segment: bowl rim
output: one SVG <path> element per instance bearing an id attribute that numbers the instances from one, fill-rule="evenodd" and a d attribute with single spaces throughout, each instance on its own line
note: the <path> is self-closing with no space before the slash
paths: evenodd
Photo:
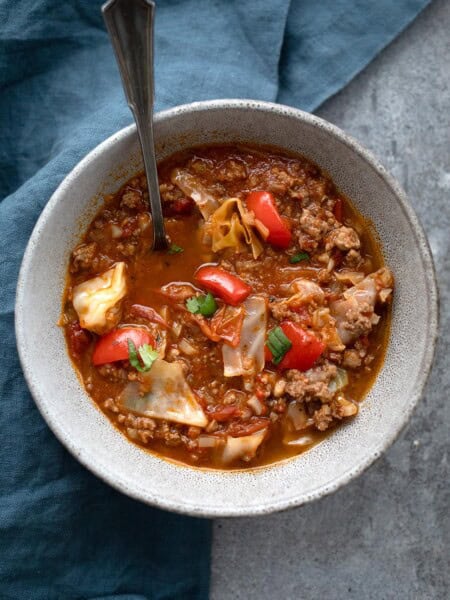
<path id="1" fill-rule="evenodd" d="M 105 471 L 83 448 L 77 447 L 74 441 L 65 436 L 58 423 L 45 409 L 46 401 L 33 381 L 31 365 L 26 360 L 26 334 L 21 313 L 26 291 L 25 283 L 30 269 L 35 243 L 39 236 L 41 227 L 60 200 L 60 192 L 83 172 L 86 166 L 95 158 L 123 139 L 135 133 L 136 127 L 133 123 L 117 131 L 95 147 L 77 163 L 58 185 L 39 216 L 30 237 L 23 257 L 17 282 L 15 308 L 15 332 L 19 358 L 26 382 L 39 411 L 49 427 L 60 442 L 81 464 L 107 484 L 128 496 L 147 504 L 171 511 L 198 517 L 221 517 L 254 516 L 276 512 L 305 504 L 331 494 L 363 472 L 389 448 L 407 424 L 423 392 L 432 368 L 438 335 L 439 321 L 439 294 L 434 264 L 430 247 L 422 226 L 403 189 L 371 153 L 352 137 L 335 125 L 313 114 L 286 105 L 249 99 L 221 99 L 195 102 L 176 106 L 156 113 L 154 119 L 155 123 L 188 113 L 216 110 L 250 110 L 277 114 L 302 121 L 314 127 L 318 126 L 347 146 L 369 164 L 392 190 L 417 239 L 419 253 L 425 272 L 429 305 L 428 322 L 428 343 L 424 351 L 416 387 L 405 407 L 402 421 L 382 441 L 381 447 L 345 471 L 342 475 L 331 482 L 298 497 L 294 501 L 290 498 L 262 503 L 256 507 L 232 507 L 226 510 L 208 505 L 201 506 L 185 505 L 166 499 L 162 496 L 143 496 L 141 487 L 130 488 L 115 477 L 112 470 Z M 277 465 L 268 465 L 272 468 Z"/>

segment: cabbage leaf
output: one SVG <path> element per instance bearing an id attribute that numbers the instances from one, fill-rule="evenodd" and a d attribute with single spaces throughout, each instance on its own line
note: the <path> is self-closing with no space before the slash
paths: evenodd
<path id="1" fill-rule="evenodd" d="M 229 198 L 211 215 L 206 226 L 206 230 L 210 234 L 212 241 L 212 248 L 213 252 L 217 252 L 226 248 L 234 248 L 236 252 L 242 252 L 247 246 L 251 247 L 252 253 L 255 260 L 262 253 L 263 247 L 259 239 L 254 230 L 255 225 L 255 221 L 253 217 L 245 208 L 241 200 L 237 198 Z"/>
<path id="2" fill-rule="evenodd" d="M 100 335 L 116 326 L 121 317 L 121 301 L 127 293 L 126 264 L 122 262 L 118 262 L 110 269 L 98 276 L 83 282 L 73 288 L 72 299 L 73 305 L 78 315 L 81 327 L 94 332 Z"/>
<path id="3" fill-rule="evenodd" d="M 222 354 L 224 365 L 224 375 L 227 377 L 244 376 L 253 376 L 263 370 L 265 364 L 264 351 L 264 347 L 266 335 L 267 319 L 267 300 L 260 296 L 250 296 L 243 304 L 245 310 L 245 314 L 242 326 L 239 344 L 235 347 L 224 344 L 222 348 Z"/>
<path id="4" fill-rule="evenodd" d="M 175 362 L 171 363 L 164 360 L 156 360 L 149 372 L 145 374 L 144 384 L 146 391 L 143 396 L 139 395 L 136 385 L 130 384 L 122 394 L 121 403 L 128 409 L 146 416 L 199 427 L 206 427 L 208 420 L 198 400 L 186 381 L 181 365 Z"/>
<path id="5" fill-rule="evenodd" d="M 220 205 L 219 201 L 199 182 L 197 178 L 186 170 L 179 168 L 175 168 L 171 174 L 171 182 L 180 189 L 195 202 L 200 212 L 205 220 L 209 218 L 212 214 Z"/>

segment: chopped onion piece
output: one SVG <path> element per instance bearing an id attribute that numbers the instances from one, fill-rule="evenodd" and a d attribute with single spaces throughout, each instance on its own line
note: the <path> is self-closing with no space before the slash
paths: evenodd
<path id="1" fill-rule="evenodd" d="M 329 308 L 321 307 L 314 311 L 312 318 L 312 325 L 314 329 L 320 336 L 323 342 L 333 351 L 341 351 L 345 349 L 345 346 L 340 339 L 336 325 L 336 321 L 331 315 Z"/>
<path id="2" fill-rule="evenodd" d="M 393 290 L 391 289 L 393 288 L 385 288 L 387 289 L 382 289 L 379 293 L 380 302 L 385 303 L 388 298 L 391 294 Z"/>
<path id="3" fill-rule="evenodd" d="M 338 408 L 339 413 L 341 417 L 348 417 L 356 415 L 358 411 L 358 407 L 355 403 L 348 400 L 341 394 L 336 398 L 336 404 Z"/>
<path id="4" fill-rule="evenodd" d="M 223 442 L 223 440 L 222 440 L 216 436 L 208 435 L 200 435 L 197 439 L 199 448 L 214 448 L 220 446 Z"/>
<path id="5" fill-rule="evenodd" d="M 111 232 L 112 238 L 119 238 L 122 236 L 123 232 L 122 228 L 115 224 L 112 224 L 111 227 Z"/>
<path id="6" fill-rule="evenodd" d="M 318 284 L 311 280 L 303 278 L 298 278 L 292 282 L 290 287 L 294 294 L 289 300 L 289 304 L 300 304 L 309 303 L 315 301 L 318 305 L 323 304 L 325 298 L 325 294 L 321 287 Z"/>
<path id="7" fill-rule="evenodd" d="M 239 458 L 248 461 L 254 457 L 259 446 L 263 441 L 267 431 L 267 427 L 250 435 L 236 438 L 228 436 L 221 458 L 223 463 L 226 464 L 231 462 Z"/>
<path id="8" fill-rule="evenodd" d="M 188 356 L 192 356 L 198 353 L 198 349 L 191 344 L 184 338 L 178 343 L 178 347 L 181 352 Z"/>
<path id="9" fill-rule="evenodd" d="M 344 369 L 338 367 L 336 375 L 330 382 L 328 386 L 329 391 L 333 393 L 342 389 L 346 387 L 349 381 L 347 371 Z"/>
<path id="10" fill-rule="evenodd" d="M 256 395 L 252 395 L 247 401 L 247 405 L 251 408 L 256 415 L 259 416 L 264 412 L 265 407 L 261 401 Z"/>
<path id="11" fill-rule="evenodd" d="M 287 416 L 290 420 L 292 424 L 294 429 L 298 431 L 306 428 L 309 424 L 307 415 L 303 407 L 294 401 L 289 404 L 287 411 Z"/>
<path id="12" fill-rule="evenodd" d="M 315 438 L 313 434 L 308 433 L 304 433 L 299 435 L 294 436 L 292 435 L 283 437 L 283 444 L 288 446 L 301 447 L 307 447 L 315 443 Z"/>
<path id="13" fill-rule="evenodd" d="M 166 323 L 169 321 L 170 313 L 169 308 L 167 305 L 163 305 L 160 310 L 160 315 L 162 318 Z"/>
<path id="14" fill-rule="evenodd" d="M 180 336 L 183 326 L 181 322 L 175 321 L 174 321 L 171 328 L 172 332 L 177 339 Z"/>

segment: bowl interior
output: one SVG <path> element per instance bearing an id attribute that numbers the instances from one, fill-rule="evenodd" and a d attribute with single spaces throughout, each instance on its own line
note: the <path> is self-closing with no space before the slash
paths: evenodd
<path id="1" fill-rule="evenodd" d="M 402 192 L 368 154 L 340 131 L 321 120 L 296 110 L 262 103 L 241 101 L 217 101 L 180 107 L 157 115 L 155 131 L 159 158 L 163 158 L 177 150 L 203 143 L 248 142 L 273 145 L 303 154 L 323 167 L 377 229 L 387 263 L 394 272 L 396 283 L 391 335 L 384 365 L 357 418 L 303 455 L 276 465 L 251 471 L 217 472 L 179 466 L 158 458 L 129 443 L 109 422 L 84 392 L 67 355 L 62 330 L 56 326 L 61 311 L 61 297 L 70 252 L 102 201 L 102 194 L 113 192 L 142 166 L 134 126 L 123 130 L 96 148 L 67 177 L 52 197 L 36 226 L 25 255 L 18 287 L 16 313 L 17 339 L 24 371 L 34 397 L 44 417 L 57 436 L 81 462 L 110 484 L 133 497 L 172 510 L 205 516 L 259 514 L 301 504 L 335 489 L 359 473 L 387 447 L 405 423 L 419 397 L 431 364 L 436 332 L 436 293 L 432 262 L 426 241 L 414 215 L 405 202 Z M 40 349 L 43 338 L 46 342 L 46 353 Z"/>

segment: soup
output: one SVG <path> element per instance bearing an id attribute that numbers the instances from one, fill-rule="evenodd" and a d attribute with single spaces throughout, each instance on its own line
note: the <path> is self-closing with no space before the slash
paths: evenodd
<path id="1" fill-rule="evenodd" d="M 173 155 L 159 164 L 160 190 L 170 246 L 166 252 L 151 252 L 151 225 L 146 178 L 142 173 L 130 179 L 116 194 L 108 196 L 77 247 L 73 250 L 68 271 L 62 318 L 70 356 L 90 396 L 118 429 L 136 444 L 163 457 L 191 465 L 221 469 L 257 467 L 305 452 L 339 425 L 354 418 L 381 365 L 389 331 L 389 308 L 394 284 L 371 227 L 321 169 L 304 157 L 289 155 L 276 149 L 235 145 L 198 147 Z"/>

